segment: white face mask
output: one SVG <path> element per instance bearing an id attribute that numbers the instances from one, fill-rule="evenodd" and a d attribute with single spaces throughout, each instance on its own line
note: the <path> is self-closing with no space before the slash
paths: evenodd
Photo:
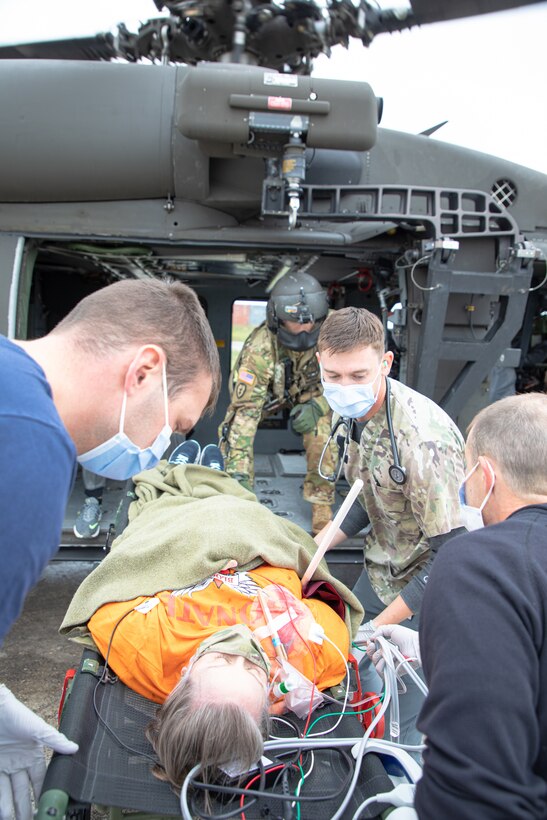
<path id="1" fill-rule="evenodd" d="M 488 461 L 485 461 L 489 469 L 493 479 L 492 485 L 488 491 L 486 496 L 479 508 L 471 506 L 466 503 L 465 486 L 466 482 L 479 466 L 478 460 L 471 470 L 465 477 L 459 490 L 460 503 L 462 518 L 462 524 L 468 531 L 472 531 L 485 527 L 482 512 L 489 499 L 494 487 L 495 481 L 495 474 L 493 469 Z"/>
<path id="2" fill-rule="evenodd" d="M 325 382 L 321 371 L 321 380 L 326 400 L 333 411 L 344 418 L 361 418 L 367 414 L 376 402 L 380 391 L 381 380 L 375 393 L 374 384 L 380 373 L 383 362 L 382 362 L 372 382 L 365 384 L 359 384 L 341 385 Z"/>
<path id="3" fill-rule="evenodd" d="M 155 466 L 169 445 L 172 429 L 169 424 L 168 415 L 168 400 L 165 362 L 162 371 L 162 379 L 164 400 L 165 418 L 164 426 L 152 444 L 146 448 L 141 448 L 129 439 L 123 431 L 127 398 L 124 390 L 120 419 L 119 432 L 103 443 L 78 457 L 79 463 L 88 470 L 102 476 L 117 480 L 125 480 L 144 470 L 149 469 Z"/>

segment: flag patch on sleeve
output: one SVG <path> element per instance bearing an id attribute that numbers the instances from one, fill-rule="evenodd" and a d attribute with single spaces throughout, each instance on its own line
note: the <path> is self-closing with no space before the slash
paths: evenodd
<path id="1" fill-rule="evenodd" d="M 256 379 L 255 375 L 247 370 L 240 368 L 238 375 L 238 380 L 252 386 Z"/>

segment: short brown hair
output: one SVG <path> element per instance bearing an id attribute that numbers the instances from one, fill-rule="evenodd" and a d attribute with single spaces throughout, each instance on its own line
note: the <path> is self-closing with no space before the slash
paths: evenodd
<path id="1" fill-rule="evenodd" d="M 240 771 L 248 771 L 262 756 L 264 739 L 268 737 L 269 725 L 268 707 L 266 698 L 258 723 L 243 705 L 233 702 L 199 702 L 192 676 L 186 673 L 162 705 L 146 733 L 158 756 L 160 765 L 153 770 L 156 776 L 169 782 L 176 788 L 180 789 L 186 775 L 196 764 L 201 764 L 203 778 L 208 781 L 217 776 L 219 769 L 237 765 Z"/>
<path id="2" fill-rule="evenodd" d="M 530 393 L 507 397 L 495 402 L 481 410 L 471 422 L 468 428 L 467 448 L 474 461 L 480 456 L 491 457 L 500 469 L 507 484 L 514 493 L 524 499 L 528 496 L 547 495 L 547 395 L 542 393 Z M 474 465 L 468 463 L 469 470 Z"/>
<path id="3" fill-rule="evenodd" d="M 166 367 L 169 397 L 173 398 L 185 387 L 199 378 L 203 371 L 211 375 L 213 385 L 207 409 L 215 407 L 220 388 L 220 368 L 218 352 L 212 331 L 195 292 L 182 283 L 167 279 L 145 280 L 124 280 L 102 288 L 82 299 L 50 333 L 73 332 L 75 343 L 86 352 L 98 356 L 107 356 L 111 350 L 134 345 L 156 344 L 165 351 L 167 362 Z"/>
<path id="4" fill-rule="evenodd" d="M 381 355 L 385 352 L 385 335 L 382 323 L 376 315 L 364 308 L 346 307 L 332 313 L 325 319 L 319 334 L 317 347 L 319 352 L 338 353 L 352 351 L 358 348 L 371 347 Z"/>

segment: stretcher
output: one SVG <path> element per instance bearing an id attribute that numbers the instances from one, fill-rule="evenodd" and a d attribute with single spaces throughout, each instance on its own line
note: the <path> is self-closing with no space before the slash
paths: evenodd
<path id="1" fill-rule="evenodd" d="M 154 753 L 145 736 L 145 730 L 158 706 L 132 691 L 113 676 L 107 683 L 98 683 L 104 668 L 104 661 L 96 651 L 86 649 L 66 692 L 60 713 L 60 730 L 80 745 L 79 751 L 74 756 L 54 755 L 49 765 L 38 806 L 37 820 L 87 820 L 91 815 L 91 805 L 109 807 L 111 820 L 121 820 L 129 812 L 132 819 L 181 816 L 179 798 L 168 784 L 157 779 L 152 773 Z M 306 780 L 303 793 L 318 796 L 319 802 L 302 803 L 300 817 L 330 820 L 346 793 L 333 800 L 323 799 L 342 785 L 351 764 L 350 749 L 343 757 L 335 748 L 316 754 L 314 769 Z M 361 802 L 368 797 L 394 787 L 387 773 L 401 774 L 387 755 L 366 754 L 355 791 L 343 817 L 350 819 Z M 279 800 L 261 798 L 244 811 L 245 818 L 285 816 Z M 332 734 L 333 746 L 337 737 L 363 737 L 363 727 L 355 715 L 348 714 Z M 226 799 L 212 793 L 211 814 L 226 812 Z M 386 806 L 378 803 L 363 813 L 362 817 L 377 817 Z M 335 718 L 325 717 L 321 722 L 321 731 L 334 725 Z M 283 724 L 276 723 L 275 736 L 283 736 Z M 295 720 L 296 728 L 301 732 L 303 722 Z M 340 711 L 335 707 L 324 712 Z"/>

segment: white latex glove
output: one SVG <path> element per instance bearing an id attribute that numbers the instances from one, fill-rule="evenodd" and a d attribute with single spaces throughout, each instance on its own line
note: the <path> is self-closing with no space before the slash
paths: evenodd
<path id="1" fill-rule="evenodd" d="M 372 634 L 367 649 L 367 655 L 372 661 L 378 674 L 382 676 L 385 663 L 381 650 L 374 642 L 377 637 L 383 637 L 389 640 L 398 647 L 402 655 L 412 661 L 417 661 L 417 666 L 421 666 L 421 659 L 419 643 L 419 635 L 416 631 L 400 625 L 389 624 L 381 626 Z M 403 674 L 405 670 L 401 669 L 399 674 Z M 397 666 L 397 660 L 394 665 Z"/>
<path id="2" fill-rule="evenodd" d="M 0 820 L 28 820 L 33 817 L 32 802 L 32 792 L 38 801 L 46 770 L 46 763 L 44 755 L 44 745 L 59 753 L 74 754 L 78 749 L 78 745 L 68 739 L 48 724 L 19 701 L 8 688 L 0 683 Z"/>
<path id="3" fill-rule="evenodd" d="M 351 653 L 359 664 L 367 654 L 366 642 L 370 640 L 377 628 L 376 623 L 372 620 L 362 623 L 361 624 L 356 635 L 351 649 Z M 362 644 L 361 648 L 354 645 L 356 644 Z"/>
<path id="4" fill-rule="evenodd" d="M 360 625 L 354 642 L 361 643 L 370 640 L 373 634 L 377 631 L 378 627 L 376 625 L 374 620 L 370 620 Z"/>

